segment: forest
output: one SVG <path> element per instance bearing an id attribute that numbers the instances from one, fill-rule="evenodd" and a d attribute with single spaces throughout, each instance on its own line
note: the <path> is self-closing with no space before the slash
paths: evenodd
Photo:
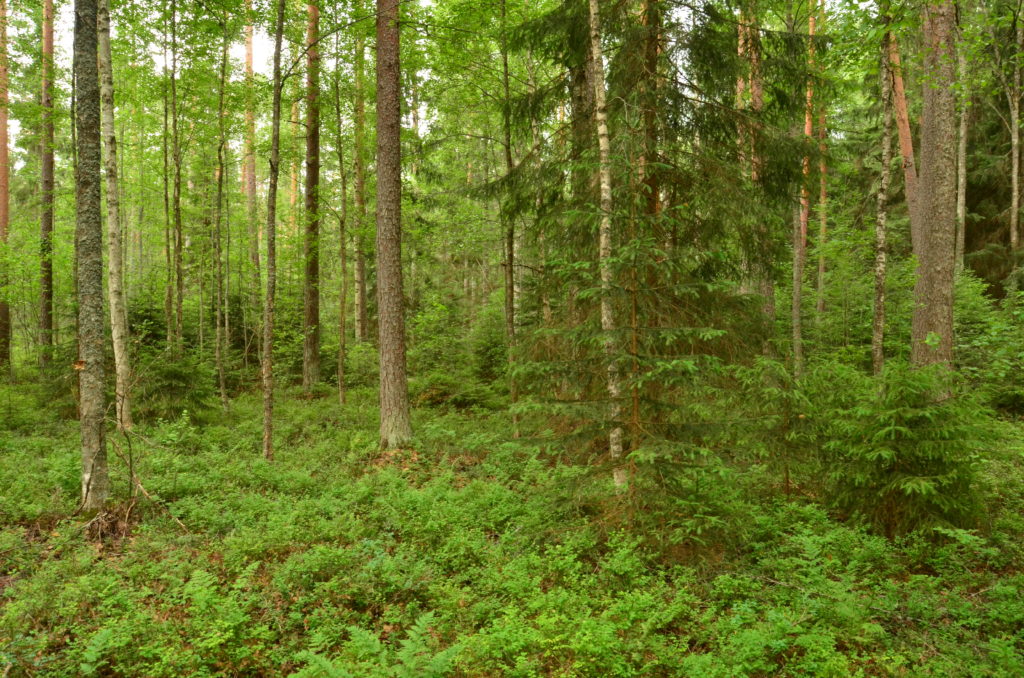
<path id="1" fill-rule="evenodd" d="M 1016 0 L 211 0 L 0 0 L 0 677 L 294 676 L 304 678 L 1024 676 L 1024 245 L 1021 241 L 1024 2 Z"/>

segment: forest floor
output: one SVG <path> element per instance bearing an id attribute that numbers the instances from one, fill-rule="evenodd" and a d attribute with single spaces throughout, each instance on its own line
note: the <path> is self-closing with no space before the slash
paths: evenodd
<path id="1" fill-rule="evenodd" d="M 658 526 L 584 466 L 570 464 L 535 442 L 514 440 L 504 412 L 416 409 L 414 449 L 386 454 L 377 450 L 375 392 L 356 389 L 342 411 L 333 397 L 308 400 L 282 392 L 277 417 L 277 457 L 272 464 L 260 459 L 259 395 L 244 395 L 200 424 L 185 418 L 140 427 L 128 438 L 111 434 L 114 507 L 102 525 L 75 515 L 79 476 L 77 425 L 54 418 L 28 387 L 0 387 L 0 673 L 4 676 L 478 676 L 1024 676 L 1024 473 L 1020 437 L 983 472 L 990 522 L 982 531 L 947 530 L 940 545 L 916 535 L 893 542 L 837 520 L 809 498 L 785 498 L 751 468 L 730 496 L 730 518 L 708 515 L 684 544 L 659 539 Z M 131 491 L 125 462 L 129 457 L 147 496 Z"/>

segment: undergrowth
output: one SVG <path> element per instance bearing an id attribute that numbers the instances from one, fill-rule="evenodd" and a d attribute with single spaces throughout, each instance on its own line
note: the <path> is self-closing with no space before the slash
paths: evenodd
<path id="1" fill-rule="evenodd" d="M 267 676 L 339 677 L 520 676 L 1024 676 L 1024 546 L 1024 477 L 1020 465 L 1020 430 L 1006 423 L 1001 452 L 971 467 L 989 519 L 975 530 L 940 523 L 890 539 L 831 509 L 810 490 L 787 494 L 779 484 L 778 459 L 706 467 L 699 500 L 645 501 L 613 490 L 607 473 L 568 460 L 556 437 L 512 439 L 508 415 L 479 407 L 415 411 L 416 443 L 409 449 L 386 453 L 377 450 L 375 392 L 356 388 L 341 411 L 333 399 L 280 398 L 277 423 L 278 457 L 272 465 L 259 458 L 259 396 L 243 395 L 217 423 L 202 424 L 185 414 L 141 426 L 111 456 L 116 506 L 135 505 L 127 533 L 91 540 L 76 509 L 79 460 L 76 427 L 29 408 L 30 394 L 6 386 L 0 396 L 0 456 L 0 668 L 8 676 Z M 149 498 L 129 486 L 124 465 L 129 456 Z M 847 446 L 845 462 L 859 468 L 871 450 Z M 858 441 L 855 416 L 845 432 Z"/>

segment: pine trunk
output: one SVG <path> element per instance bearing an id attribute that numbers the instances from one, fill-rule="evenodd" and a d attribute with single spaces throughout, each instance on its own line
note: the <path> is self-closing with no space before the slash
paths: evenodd
<path id="1" fill-rule="evenodd" d="M 355 271 L 355 284 L 356 288 L 354 321 L 355 325 L 355 341 L 360 342 L 369 341 L 369 328 L 367 302 L 365 229 L 366 225 L 365 138 L 365 104 L 364 81 L 365 46 L 361 31 L 355 37 L 354 71 L 354 164 L 356 222 L 355 227 L 356 254 Z M 362 15 L 362 0 L 356 0 L 355 15 Z"/>
<path id="2" fill-rule="evenodd" d="M 340 406 L 346 405 L 346 375 L 345 370 L 347 331 L 347 299 L 349 291 L 348 283 L 346 238 L 347 214 L 347 175 L 345 167 L 342 131 L 341 97 L 339 84 L 340 76 L 339 64 L 336 63 L 333 83 L 336 127 L 336 149 L 340 179 L 341 203 L 338 211 L 339 235 L 340 280 L 338 337 L 339 343 L 337 362 L 338 396 Z"/>
<path id="3" fill-rule="evenodd" d="M 401 224 L 400 65 L 399 0 L 377 0 L 377 175 L 378 179 L 377 218 L 377 257 L 380 372 L 380 436 L 382 448 L 391 449 L 400 447 L 408 443 L 412 435 L 410 419 L 406 367 L 404 312 L 401 257 Z"/>
<path id="4" fill-rule="evenodd" d="M 100 177 L 101 161 L 99 76 L 98 71 L 97 0 L 75 0 L 74 68 L 77 86 L 75 126 L 79 169 L 76 178 L 76 222 L 75 245 L 77 269 L 78 333 L 78 361 L 76 365 L 79 374 L 82 469 L 81 499 L 83 511 L 92 512 L 101 510 L 108 499 L 110 487 L 106 458 L 104 417 L 106 408 L 104 382 L 103 250 Z"/>
<path id="5" fill-rule="evenodd" d="M 793 282 L 791 314 L 794 374 L 799 377 L 803 373 L 805 360 L 803 346 L 802 319 L 803 287 L 804 270 L 806 261 L 806 250 L 810 211 L 810 175 L 811 159 L 809 154 L 805 154 L 802 163 L 802 182 L 798 222 L 794 230 L 793 255 Z M 812 82 L 809 78 L 806 89 L 806 97 L 804 127 L 803 132 L 805 141 L 809 146 L 813 141 L 814 90 Z M 813 12 L 808 19 L 809 51 L 809 67 L 813 69 L 815 56 L 814 40 L 816 24 L 816 19 Z"/>

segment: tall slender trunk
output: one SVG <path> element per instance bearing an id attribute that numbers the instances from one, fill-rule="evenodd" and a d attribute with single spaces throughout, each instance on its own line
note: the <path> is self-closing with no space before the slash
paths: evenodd
<path id="1" fill-rule="evenodd" d="M 612 198 L 610 141 L 608 129 L 599 0 L 589 0 L 589 27 L 590 47 L 593 69 L 593 90 L 596 128 L 599 153 L 598 179 L 600 194 L 599 261 L 601 287 L 600 314 L 605 356 L 607 363 L 607 389 L 610 402 L 609 415 L 609 452 L 615 467 L 613 475 L 616 486 L 624 486 L 628 481 L 626 469 L 621 466 L 623 450 L 623 430 L 619 422 L 621 411 L 621 388 L 619 371 L 616 359 L 616 344 L 613 334 L 616 328 L 611 296 L 614 276 L 611 262 L 613 244 L 611 215 L 613 208 Z"/>
<path id="2" fill-rule="evenodd" d="M 955 256 L 955 267 L 957 272 L 963 269 L 965 262 L 966 204 L 967 182 L 967 147 L 969 128 L 970 83 L 968 79 L 968 75 L 965 49 L 959 49 L 957 55 L 958 63 L 959 93 L 960 101 L 957 158 L 957 230 Z"/>
<path id="3" fill-rule="evenodd" d="M 8 134 L 8 82 L 7 11 L 6 0 L 0 0 L 0 251 L 5 250 L 9 237 L 9 173 Z M 0 297 L 0 377 L 5 373 L 11 374 L 13 367 L 11 357 L 12 330 L 9 304 L 5 298 Z M 0 260 L 0 289 L 6 288 L 9 277 L 6 268 L 6 258 Z"/>
<path id="4" fill-rule="evenodd" d="M 273 406 L 274 402 L 273 355 L 275 299 L 276 290 L 276 209 L 279 175 L 282 84 L 281 57 L 286 5 L 285 0 L 277 0 L 274 42 L 271 147 L 269 166 L 266 231 L 265 235 L 266 247 L 267 284 L 263 314 L 263 343 L 262 366 L 263 409 L 263 454 L 268 461 L 273 460 Z"/>
<path id="5" fill-rule="evenodd" d="M 175 286 L 175 310 L 174 341 L 176 349 L 182 349 L 183 325 L 184 274 L 183 261 L 183 231 L 181 209 L 181 177 L 182 153 L 180 144 L 177 87 L 177 62 L 178 54 L 177 31 L 177 0 L 171 0 L 171 113 L 173 180 L 172 196 Z"/>
<path id="6" fill-rule="evenodd" d="M 513 404 L 518 401 L 518 387 L 514 374 L 516 334 L 516 277 L 515 273 L 516 257 L 516 231 L 514 221 L 510 215 L 507 205 L 503 204 L 500 209 L 503 234 L 504 251 L 505 315 L 508 352 L 510 399 Z M 503 90 L 502 115 L 503 145 L 506 175 L 510 175 L 515 167 L 512 153 L 510 76 L 507 37 L 507 0 L 501 0 L 500 9 L 501 33 L 502 82 Z"/>
<path id="7" fill-rule="evenodd" d="M 228 403 L 223 353 L 227 326 L 227 315 L 224 311 L 225 305 L 224 266 L 222 251 L 222 231 L 225 173 L 225 157 L 227 142 L 225 123 L 225 98 L 230 40 L 225 17 L 222 21 L 223 38 L 218 95 L 218 137 L 216 177 L 217 181 L 213 240 L 215 264 L 215 362 L 218 378 L 218 386 L 222 405 L 226 410 Z"/>
<path id="8" fill-rule="evenodd" d="M 913 244 L 918 266 L 914 294 L 911 360 L 916 365 L 941 364 L 951 366 L 953 358 L 953 300 L 956 200 L 956 99 L 953 89 L 956 65 L 955 44 L 955 6 L 952 0 L 931 0 L 924 9 L 924 76 L 921 133 L 921 168 L 919 178 L 919 193 L 916 207 L 919 237 Z"/>
<path id="9" fill-rule="evenodd" d="M 1024 23 L 1019 17 L 1016 21 L 1015 35 L 1016 55 L 1014 62 L 1011 88 L 1007 92 L 1007 97 L 1009 101 L 1011 148 L 1011 199 L 1009 237 L 1010 251 L 1015 251 L 1019 245 L 1020 195 L 1020 162 L 1021 158 L 1020 139 L 1021 86 L 1022 76 L 1021 62 L 1019 55 L 1024 46 Z"/>
<path id="10" fill-rule="evenodd" d="M 39 339 L 41 347 L 39 358 L 41 367 L 49 366 L 53 342 L 53 283 L 52 238 L 54 218 L 54 133 L 52 92 L 53 56 L 53 25 L 54 15 L 53 0 L 43 0 L 41 78 L 41 111 L 42 135 L 40 151 L 41 159 L 40 270 L 40 302 Z"/>
<path id="11" fill-rule="evenodd" d="M 245 73 L 246 89 L 245 134 L 245 156 L 243 165 L 245 177 L 244 187 L 247 201 L 249 261 L 249 295 L 248 306 L 251 314 L 243 312 L 243 322 L 248 318 L 254 318 L 260 305 L 261 273 L 261 264 L 260 260 L 255 147 L 256 140 L 255 121 L 256 89 L 253 70 L 254 30 L 252 19 L 252 0 L 246 0 L 247 22 L 245 29 L 246 41 Z M 244 332 L 243 361 L 247 364 L 248 359 L 250 335 Z M 256 329 L 258 322 L 254 320 L 250 329 L 254 338 L 259 334 Z"/>
<path id="12" fill-rule="evenodd" d="M 304 309 L 303 388 L 307 393 L 320 379 L 320 311 L 319 232 L 320 228 L 319 205 L 319 186 L 320 176 L 319 55 L 317 45 L 319 37 L 319 11 L 316 4 L 310 3 L 308 7 L 307 48 L 307 107 L 305 201 L 307 226 L 304 253 L 305 268 Z"/>
<path id="13" fill-rule="evenodd" d="M 171 75 L 167 67 L 166 28 L 165 23 L 163 56 L 165 81 L 163 91 L 163 116 L 162 139 L 164 227 L 165 282 L 164 299 L 164 311 L 166 334 L 166 342 L 168 347 L 174 347 L 174 314 L 173 310 L 174 288 L 174 281 L 171 210 L 170 206 L 169 133 L 169 90 Z"/>
<path id="14" fill-rule="evenodd" d="M 827 195 L 827 171 L 826 144 L 827 136 L 826 119 L 827 121 L 826 104 L 822 99 L 819 120 L 818 138 L 819 160 L 819 195 L 818 214 L 819 218 L 818 259 L 816 301 L 816 320 L 820 323 L 825 310 L 825 283 L 826 263 L 824 251 L 827 237 L 828 208 Z M 820 11 L 821 23 L 816 29 L 823 31 L 825 18 L 825 4 L 822 0 Z"/>
<path id="15" fill-rule="evenodd" d="M 124 275 L 117 150 L 117 142 L 114 123 L 114 101 L 113 78 L 110 38 L 109 0 L 98 0 L 98 39 L 102 133 L 106 152 L 105 163 L 107 194 L 108 264 L 108 288 L 111 328 L 115 368 L 115 408 L 119 430 L 124 431 L 132 428 L 130 389 L 131 385 L 131 367 L 128 344 L 128 322 L 124 289 Z"/>
<path id="16" fill-rule="evenodd" d="M 356 288 L 354 320 L 355 324 L 355 341 L 360 342 L 369 341 L 369 329 L 367 305 L 366 259 L 365 229 L 366 225 L 365 144 L 365 104 L 364 81 L 365 47 L 362 32 L 358 31 L 355 40 L 354 69 L 354 147 L 355 209 L 356 213 L 355 234 L 356 243 L 355 282 Z M 356 0 L 354 14 L 361 17 L 363 8 L 362 0 Z"/>
<path id="17" fill-rule="evenodd" d="M 798 223 L 794 233 L 792 309 L 791 308 L 794 375 L 799 376 L 803 373 L 805 360 L 803 347 L 802 324 L 803 276 L 806 259 L 806 249 L 810 212 L 810 172 L 811 160 L 809 151 L 803 156 L 802 167 L 802 182 Z M 814 90 L 812 80 L 809 75 L 806 90 L 806 100 L 803 132 L 806 144 L 810 145 L 813 141 Z M 810 39 L 808 50 L 808 63 L 810 71 L 814 69 L 815 53 L 814 38 L 816 30 L 816 18 L 813 11 L 808 19 L 808 35 Z"/>
<path id="18" fill-rule="evenodd" d="M 409 407 L 406 367 L 404 304 L 401 258 L 401 227 L 400 59 L 399 0 L 377 0 L 376 34 L 377 38 L 377 205 L 377 291 L 379 326 L 380 380 L 380 445 L 387 449 L 400 447 L 408 443 L 412 436 Z"/>
<path id="19" fill-rule="evenodd" d="M 336 128 L 336 151 L 338 159 L 341 193 L 341 204 L 338 212 L 340 273 L 341 286 L 339 298 L 339 322 L 338 326 L 339 342 L 337 361 L 337 372 L 339 404 L 343 406 L 346 404 L 346 375 L 345 370 L 347 331 L 347 299 L 349 290 L 348 285 L 346 236 L 347 216 L 347 174 L 345 168 L 342 132 L 341 99 L 339 82 L 340 78 L 339 57 L 336 61 L 333 84 Z"/>
<path id="20" fill-rule="evenodd" d="M 876 375 L 881 373 L 884 366 L 885 304 L 886 292 L 887 240 L 887 225 L 889 190 L 891 175 L 892 152 L 893 102 L 892 82 L 890 73 L 886 39 L 883 36 L 880 64 L 880 84 L 883 106 L 883 119 L 881 149 L 881 170 L 877 200 L 875 231 L 874 298 L 872 332 L 872 357 L 873 371 Z"/>
<path id="21" fill-rule="evenodd" d="M 912 244 L 915 249 L 919 246 L 920 236 L 918 226 L 920 219 L 917 215 L 918 177 L 910 126 L 909 113 L 904 85 L 901 60 L 898 45 L 891 30 L 887 35 L 887 46 L 895 120 L 904 176 L 904 191 L 910 215 Z"/>
<path id="22" fill-rule="evenodd" d="M 79 361 L 75 364 L 79 374 L 82 468 L 81 500 L 83 509 L 90 512 L 101 510 L 108 499 L 110 486 L 106 458 L 104 417 L 106 408 L 104 385 L 103 245 L 100 176 L 100 102 L 97 35 L 97 0 L 75 0 L 74 68 L 77 85 L 76 118 L 79 171 L 76 178 L 76 223 L 75 244 L 77 267 L 78 333 Z"/>

